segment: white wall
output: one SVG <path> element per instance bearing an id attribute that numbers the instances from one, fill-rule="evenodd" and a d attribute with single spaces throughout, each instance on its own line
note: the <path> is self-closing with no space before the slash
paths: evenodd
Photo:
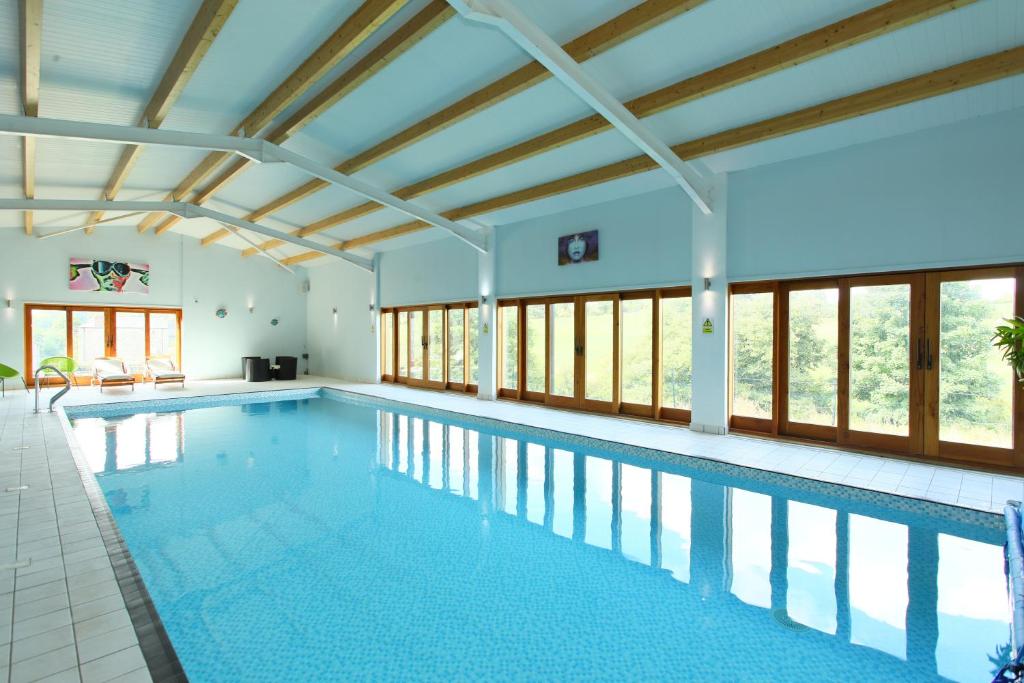
<path id="1" fill-rule="evenodd" d="M 309 269 L 310 289 L 307 299 L 308 342 L 310 357 L 310 370 L 314 374 L 351 380 L 371 382 L 376 380 L 377 335 L 370 325 L 369 305 L 373 300 L 376 276 L 346 263 L 333 262 Z M 337 307 L 338 315 L 332 314 Z"/>
<path id="2" fill-rule="evenodd" d="M 44 240 L 26 236 L 18 229 L 0 229 L 0 252 L 3 266 L 0 275 L 0 299 L 13 299 L 12 309 L 0 308 L 0 362 L 19 368 L 24 364 L 23 323 L 24 302 L 39 303 L 166 306 L 183 308 L 182 363 L 187 374 L 195 379 L 239 376 L 241 355 L 302 355 L 306 346 L 306 308 L 301 286 L 306 274 L 301 268 L 292 276 L 262 258 L 243 259 L 237 250 L 216 246 L 203 248 L 197 240 L 172 233 L 161 236 L 139 234 L 132 228 L 99 228 L 92 237 L 78 234 Z M 68 287 L 68 261 L 73 256 L 149 263 L 152 270 L 149 295 L 70 291 Z M 229 312 L 225 319 L 216 319 L 215 310 L 223 305 Z M 280 319 L 277 327 L 270 325 L 271 317 Z M 251 302 L 255 312 L 250 315 L 247 309 Z"/>
<path id="3" fill-rule="evenodd" d="M 478 252 L 454 237 L 403 249 L 385 252 L 381 256 L 381 306 L 409 305 L 473 300 L 477 298 L 478 274 Z"/>
<path id="4" fill-rule="evenodd" d="M 497 255 L 497 293 L 498 297 L 556 293 L 569 293 L 686 284 L 690 283 L 692 218 L 690 201 L 679 187 L 650 193 L 502 226 L 496 229 Z M 557 237 L 591 229 L 599 230 L 599 261 L 561 266 L 557 262 Z"/>
<path id="5" fill-rule="evenodd" d="M 1024 261 L 1024 134 L 1024 110 L 1019 110 L 731 174 L 729 181 L 729 279 L 747 280 Z"/>

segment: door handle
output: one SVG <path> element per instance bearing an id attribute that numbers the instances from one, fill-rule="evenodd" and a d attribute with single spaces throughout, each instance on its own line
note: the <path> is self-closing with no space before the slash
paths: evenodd
<path id="1" fill-rule="evenodd" d="M 931 370 L 933 366 L 933 359 L 931 350 L 930 339 L 928 339 L 926 343 L 926 366 L 927 370 Z"/>
<path id="2" fill-rule="evenodd" d="M 917 357 L 916 366 L 918 370 L 923 369 L 924 343 L 923 339 L 919 337 L 917 341 Z"/>

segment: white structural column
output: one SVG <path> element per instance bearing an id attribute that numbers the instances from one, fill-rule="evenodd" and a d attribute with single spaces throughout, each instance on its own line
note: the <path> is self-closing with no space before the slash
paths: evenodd
<path id="1" fill-rule="evenodd" d="M 496 254 L 497 250 L 495 229 L 491 227 L 485 229 L 488 251 L 478 255 L 478 294 L 480 302 L 479 326 L 477 331 L 478 337 L 478 398 L 486 400 L 495 400 L 497 396 L 497 332 L 495 328 L 497 308 L 496 284 Z"/>
<path id="2" fill-rule="evenodd" d="M 373 383 L 380 383 L 383 372 L 381 352 L 383 330 L 381 324 L 381 286 L 382 282 L 381 263 L 381 252 L 376 252 L 372 259 L 373 267 L 374 287 L 371 295 L 372 299 L 370 303 L 372 324 L 370 332 L 374 350 L 373 357 L 375 358 Z M 397 330 L 395 330 L 392 338 L 397 342 Z"/>
<path id="3" fill-rule="evenodd" d="M 728 321 L 727 242 L 727 175 L 721 174 L 710 179 L 709 190 L 715 213 L 705 214 L 695 207 L 693 211 L 692 256 L 693 335 L 692 354 L 692 405 L 691 430 L 721 434 L 728 432 Z M 711 324 L 712 332 L 705 333 L 705 324 L 709 320 Z M 705 277 L 710 281 L 710 287 L 705 288 Z"/>

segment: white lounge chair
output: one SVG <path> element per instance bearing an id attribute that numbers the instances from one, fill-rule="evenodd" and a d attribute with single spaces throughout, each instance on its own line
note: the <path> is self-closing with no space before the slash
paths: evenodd
<path id="1" fill-rule="evenodd" d="M 180 383 L 184 387 L 185 375 L 176 368 L 175 364 L 171 359 L 163 357 L 147 359 L 146 365 L 150 378 L 154 381 L 154 386 L 167 383 Z"/>
<path id="2" fill-rule="evenodd" d="M 135 375 L 129 373 L 128 369 L 121 359 L 112 357 L 101 357 L 95 359 L 93 365 L 93 382 L 99 384 L 101 393 L 104 387 L 115 386 L 131 386 L 134 392 Z"/>

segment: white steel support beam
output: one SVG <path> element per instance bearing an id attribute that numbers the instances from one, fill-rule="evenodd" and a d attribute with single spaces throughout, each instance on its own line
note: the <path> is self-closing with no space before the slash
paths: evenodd
<path id="1" fill-rule="evenodd" d="M 365 182 L 346 175 L 306 157 L 265 140 L 235 136 L 215 135 L 167 130 L 4 115 L 0 115 L 0 135 L 12 135 L 86 140 L 122 144 L 155 145 L 228 152 L 235 153 L 258 162 L 283 162 L 334 185 L 341 187 L 414 218 L 448 231 L 480 252 L 487 253 L 486 238 L 473 229 L 409 202 Z M 289 236 L 288 242 L 297 243 L 296 238 Z M 273 236 L 282 239 L 279 232 Z"/>
<path id="2" fill-rule="evenodd" d="M 594 79 L 548 35 L 507 0 L 447 0 L 465 19 L 497 27 L 546 68 L 560 81 L 617 129 L 629 140 L 671 175 L 704 214 L 711 214 L 712 208 L 706 184 L 700 173 L 682 159 L 646 125 L 635 116 L 601 84 Z"/>
<path id="3" fill-rule="evenodd" d="M 0 199 L 0 211 L 48 211 L 159 212 L 175 214 L 185 219 L 201 217 L 205 217 L 226 225 L 250 231 L 341 259 L 365 270 L 373 272 L 372 260 L 344 252 L 327 245 L 301 238 L 208 208 L 184 202 L 86 200 L 24 199 Z"/>

